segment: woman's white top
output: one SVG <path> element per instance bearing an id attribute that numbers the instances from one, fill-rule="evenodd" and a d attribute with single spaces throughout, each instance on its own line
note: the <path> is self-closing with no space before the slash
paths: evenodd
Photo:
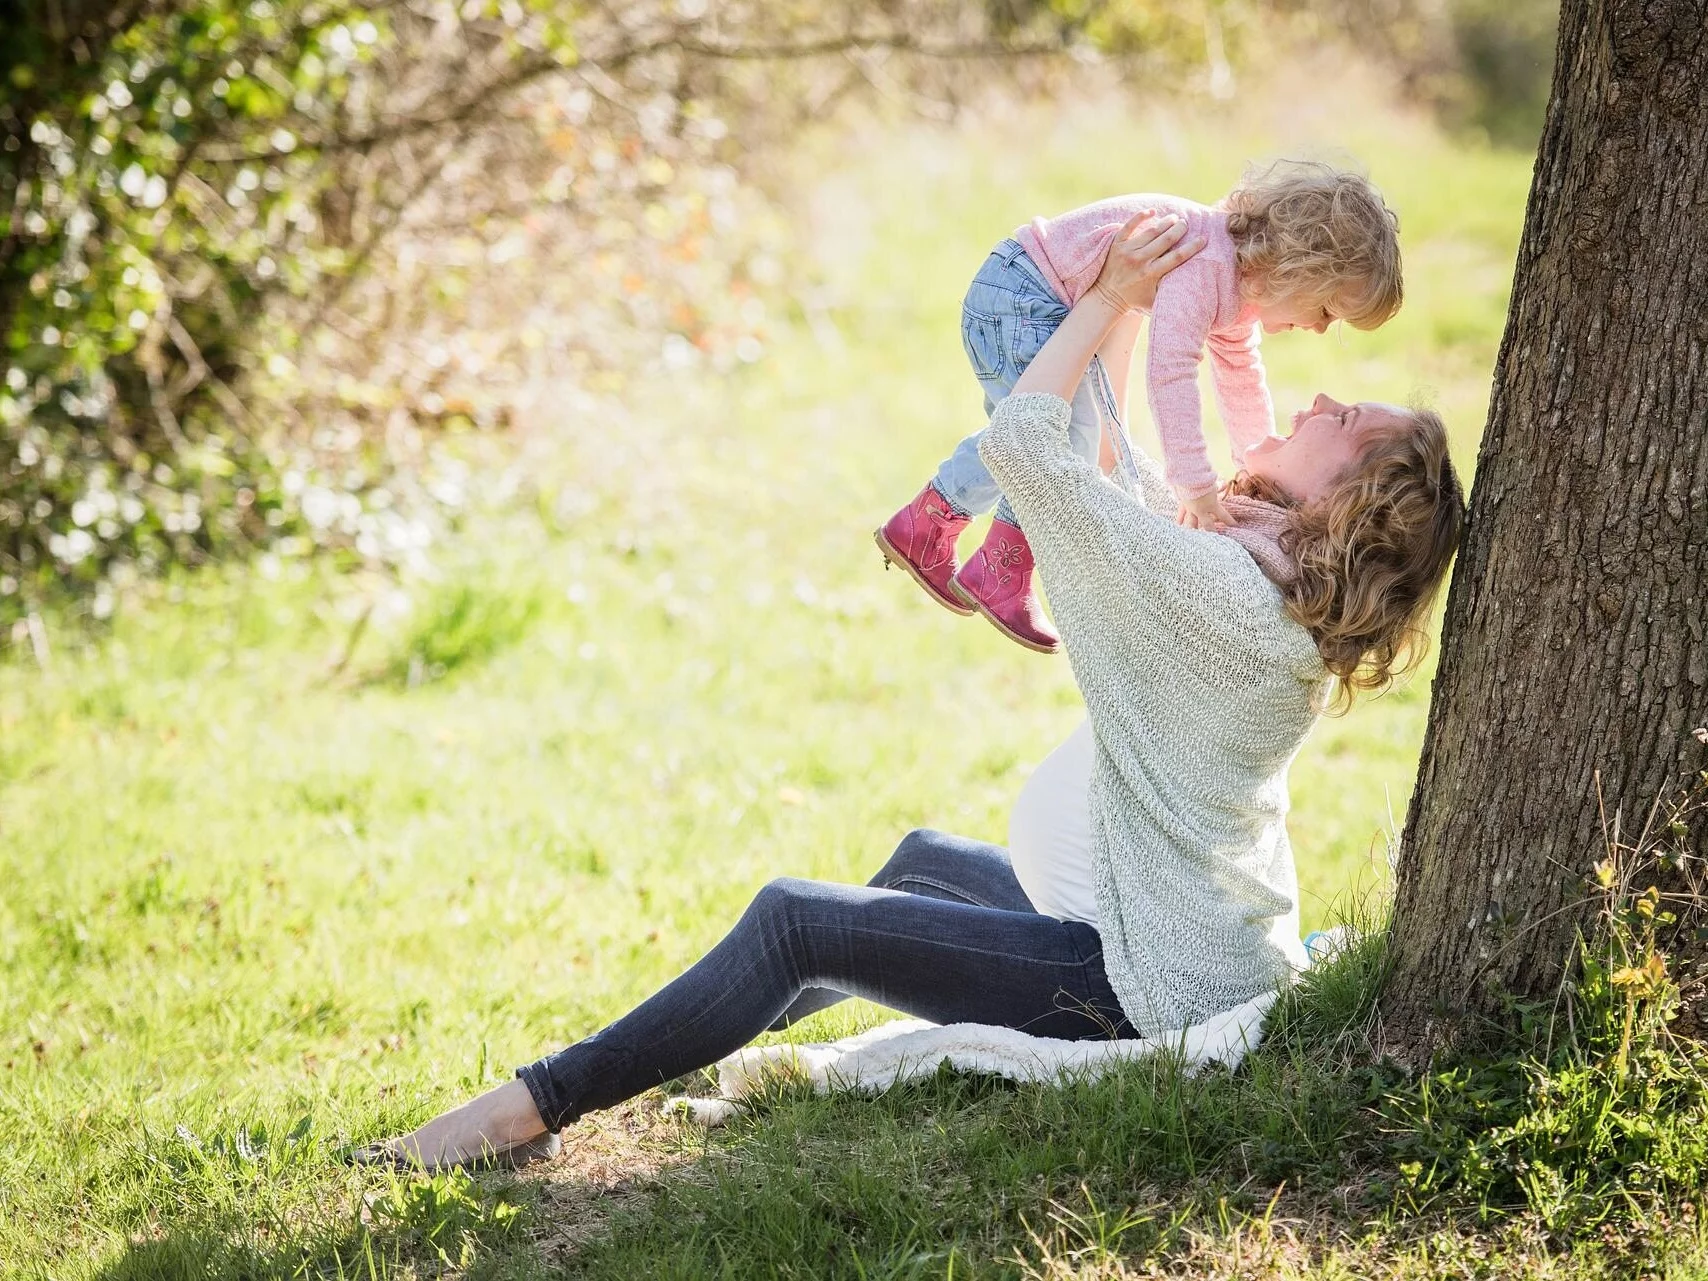
<path id="1" fill-rule="evenodd" d="M 1097 926 L 1099 919 L 1092 870 L 1092 844 L 1089 796 L 1095 750 L 1088 718 L 1036 768 L 1024 784 L 1011 810 L 1008 845 L 1016 878 L 1035 908 L 1042 914 Z"/>

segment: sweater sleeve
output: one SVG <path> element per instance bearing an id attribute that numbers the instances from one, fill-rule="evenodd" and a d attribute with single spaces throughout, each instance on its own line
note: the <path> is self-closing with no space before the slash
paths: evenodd
<path id="1" fill-rule="evenodd" d="M 1214 321 L 1217 301 L 1215 283 L 1208 269 L 1198 269 L 1190 262 L 1166 275 L 1159 284 L 1153 308 L 1147 360 L 1148 396 L 1163 453 L 1166 476 L 1183 497 L 1197 497 L 1214 489 L 1218 481 L 1203 438 L 1200 394 L 1197 381 L 1198 367 Z"/>
<path id="2" fill-rule="evenodd" d="M 980 456 L 1011 504 L 1033 551 L 1072 649 L 1074 631 L 1119 634 L 1130 626 L 1150 627 L 1157 611 L 1145 607 L 1147 597 L 1165 596 L 1202 602 L 1213 575 L 1205 573 L 1215 535 L 1189 530 L 1147 505 L 1144 499 L 1107 482 L 1095 465 L 1076 456 L 1068 439 L 1071 405 L 1053 394 L 1035 393 L 1007 397 L 998 405 L 981 440 Z M 1094 622 L 1090 628 L 1071 625 L 1083 615 Z M 1118 612 L 1119 620 L 1101 616 Z M 1141 486 L 1149 489 L 1142 469 Z"/>
<path id="3" fill-rule="evenodd" d="M 1236 466 L 1242 464 L 1245 452 L 1274 431 L 1274 410 L 1259 349 L 1260 327 L 1254 322 L 1235 330 L 1217 330 L 1210 333 L 1207 340 L 1214 388 Z"/>

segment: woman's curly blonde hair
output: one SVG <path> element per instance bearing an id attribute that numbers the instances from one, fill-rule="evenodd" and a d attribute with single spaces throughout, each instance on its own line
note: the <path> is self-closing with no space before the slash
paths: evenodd
<path id="1" fill-rule="evenodd" d="M 1319 162 L 1285 160 L 1250 168 L 1222 204 L 1229 211 L 1228 229 L 1235 243 L 1242 290 L 1252 302 L 1273 303 L 1288 299 L 1327 308 L 1332 316 L 1365 330 L 1377 328 L 1395 314 L 1404 300 L 1397 217 L 1366 177 Z"/>
<path id="2" fill-rule="evenodd" d="M 1268 481 L 1242 473 L 1227 485 L 1229 492 L 1275 503 L 1290 509 L 1281 545 L 1299 565 L 1297 579 L 1281 589 L 1286 612 L 1310 633 L 1328 670 L 1339 678 L 1334 710 L 1346 711 L 1359 693 L 1384 691 L 1396 677 L 1416 666 L 1427 652 L 1429 611 L 1461 536 L 1465 520 L 1465 497 L 1449 454 L 1444 423 L 1432 410 L 1412 409 L 1404 424 L 1370 430 L 1355 464 L 1324 497 L 1303 505 Z"/>

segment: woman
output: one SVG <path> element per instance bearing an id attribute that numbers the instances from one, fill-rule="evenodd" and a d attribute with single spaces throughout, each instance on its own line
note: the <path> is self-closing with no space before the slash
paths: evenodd
<path id="1" fill-rule="evenodd" d="M 1114 485 L 1068 445 L 1069 401 L 1099 346 L 1127 312 L 1151 303 L 1159 277 L 1197 250 L 1178 221 L 1138 217 L 1123 229 L 1095 289 L 1077 304 L 993 415 L 981 453 L 1028 534 L 1088 711 L 1088 723 L 1038 770 L 1017 808 L 1016 852 L 926 831 L 910 834 L 867 888 L 783 878 L 763 887 L 732 931 L 687 972 L 604 1030 L 524 1068 L 509 1082 L 401 1137 L 352 1154 L 359 1161 L 426 1167 L 524 1163 L 556 1154 L 563 1125 L 715 1060 L 850 994 L 933 1021 L 999 1024 L 1054 1038 L 1159 1036 L 1274 993 L 1302 963 L 1293 863 L 1285 829 L 1287 767 L 1332 694 L 1382 686 L 1415 653 L 1430 600 L 1444 573 L 1463 518 L 1463 501 L 1438 417 L 1377 404 L 1343 406 L 1322 396 L 1294 418 L 1294 433 L 1255 445 L 1225 499 L 1237 525 L 1219 534 L 1179 527 L 1174 496 L 1150 459 L 1130 459 Z"/>

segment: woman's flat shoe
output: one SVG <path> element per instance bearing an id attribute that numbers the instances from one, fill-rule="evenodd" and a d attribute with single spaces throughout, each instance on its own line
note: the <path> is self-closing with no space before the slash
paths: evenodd
<path id="1" fill-rule="evenodd" d="M 489 1148 L 454 1161 L 430 1164 L 420 1162 L 382 1142 L 349 1150 L 344 1157 L 346 1164 L 383 1166 L 407 1173 L 438 1174 L 454 1169 L 463 1169 L 471 1172 L 495 1169 L 518 1169 L 534 1163 L 555 1159 L 562 1151 L 561 1135 L 548 1132 L 534 1138 L 496 1148 Z"/>

